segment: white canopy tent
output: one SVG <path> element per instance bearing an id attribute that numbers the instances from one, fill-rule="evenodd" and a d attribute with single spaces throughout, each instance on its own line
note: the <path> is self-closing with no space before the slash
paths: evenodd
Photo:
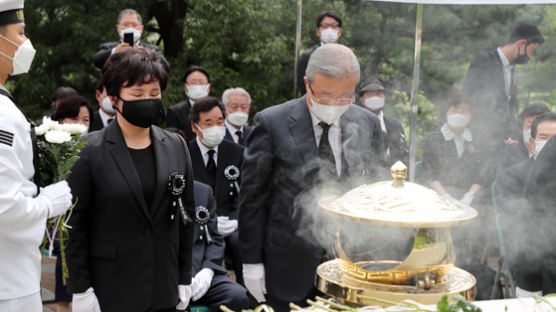
<path id="1" fill-rule="evenodd" d="M 363 0 L 370 2 L 392 2 L 413 4 L 417 5 L 415 40 L 413 75 L 410 101 L 411 105 L 410 128 L 410 140 L 409 144 L 410 148 L 409 178 L 413 183 L 415 175 L 416 128 L 416 121 L 418 109 L 418 104 L 417 100 L 419 88 L 420 65 L 421 45 L 423 10 L 423 5 L 436 5 L 440 4 L 445 5 L 507 5 L 530 4 L 556 4 L 556 0 Z M 297 0 L 298 9 L 297 14 L 296 43 L 295 70 L 297 73 L 297 67 L 299 51 L 301 39 L 301 16 L 302 0 Z M 296 94 L 295 90 L 296 82 L 294 77 L 294 98 Z"/>

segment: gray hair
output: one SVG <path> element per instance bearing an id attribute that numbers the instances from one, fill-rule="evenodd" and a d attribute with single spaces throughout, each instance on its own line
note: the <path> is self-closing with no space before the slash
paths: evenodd
<path id="1" fill-rule="evenodd" d="M 317 73 L 339 79 L 344 79 L 356 75 L 358 83 L 360 79 L 360 67 L 356 56 L 349 48 L 340 44 L 329 43 L 317 48 L 310 57 L 306 71 L 306 76 L 309 82 L 313 81 Z"/>
<path id="2" fill-rule="evenodd" d="M 120 24 L 121 19 L 124 14 L 132 14 L 136 15 L 141 25 L 142 25 L 142 19 L 140 15 L 137 11 L 133 9 L 128 8 L 123 10 L 119 13 L 117 20 L 117 24 Z"/>
<path id="3" fill-rule="evenodd" d="M 230 103 L 228 96 L 232 94 L 236 94 L 246 96 L 248 100 L 249 107 L 251 103 L 251 99 L 250 94 L 243 88 L 239 87 L 237 88 L 229 88 L 224 91 L 222 95 L 222 101 L 225 106 L 226 106 Z"/>

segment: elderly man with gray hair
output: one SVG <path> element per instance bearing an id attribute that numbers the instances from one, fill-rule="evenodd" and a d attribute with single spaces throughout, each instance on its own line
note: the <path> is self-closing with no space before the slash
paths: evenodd
<path id="1" fill-rule="evenodd" d="M 222 95 L 222 101 L 226 108 L 226 117 L 225 121 L 226 129 L 226 133 L 224 139 L 241 145 L 243 146 L 247 136 L 251 133 L 252 127 L 245 125 L 248 119 L 250 110 L 251 100 L 251 95 L 244 89 L 240 87 L 236 88 L 232 88 L 226 89 Z"/>
<path id="2" fill-rule="evenodd" d="M 381 126 L 378 118 L 367 110 L 354 105 L 355 89 L 360 77 L 359 61 L 349 48 L 338 44 L 327 44 L 315 50 L 309 61 L 304 79 L 307 92 L 305 96 L 265 109 L 255 115 L 253 129 L 246 141 L 240 198 L 239 230 L 245 286 L 258 302 L 267 301 L 276 311 L 289 311 L 288 302 L 304 305 L 306 299 L 314 297 L 318 292 L 313 285 L 315 271 L 318 265 L 326 259 L 325 247 L 329 243 L 316 238 L 316 234 L 308 228 L 312 223 L 309 217 L 314 214 L 319 196 L 315 194 L 324 187 L 342 192 L 356 183 L 375 181 L 379 168 L 384 164 Z"/>

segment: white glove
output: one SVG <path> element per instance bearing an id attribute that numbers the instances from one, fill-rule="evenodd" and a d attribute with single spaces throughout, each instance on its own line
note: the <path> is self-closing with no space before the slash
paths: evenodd
<path id="1" fill-rule="evenodd" d="M 238 221 L 236 220 L 230 220 L 228 216 L 220 216 L 216 218 L 218 222 L 217 227 L 219 234 L 223 236 L 224 237 L 226 237 L 230 235 L 235 231 L 237 230 L 238 226 Z"/>
<path id="2" fill-rule="evenodd" d="M 443 195 L 442 196 L 445 200 L 457 202 L 457 200 L 450 195 L 451 194 L 446 193 Z"/>
<path id="3" fill-rule="evenodd" d="M 176 307 L 176 309 L 180 310 L 184 310 L 188 307 L 191 296 L 192 291 L 191 290 L 191 285 L 178 285 L 178 289 L 179 299 L 180 301 Z"/>
<path id="4" fill-rule="evenodd" d="M 461 200 L 459 201 L 462 203 L 469 206 L 473 200 L 474 198 L 474 192 L 468 191 L 470 192 L 465 193 Z"/>
<path id="5" fill-rule="evenodd" d="M 49 213 L 48 218 L 50 218 L 64 214 L 67 210 L 72 204 L 72 199 L 71 190 L 66 181 L 64 180 L 41 189 L 38 198 L 44 203 L 48 209 Z"/>
<path id="6" fill-rule="evenodd" d="M 85 292 L 81 293 L 74 293 L 72 301 L 72 312 L 101 312 L 100 306 L 97 298 L 92 287 L 89 287 Z"/>
<path id="7" fill-rule="evenodd" d="M 191 286 L 192 296 L 193 301 L 197 301 L 204 296 L 209 289 L 214 275 L 214 271 L 209 268 L 204 268 L 198 272 L 193 279 Z"/>
<path id="8" fill-rule="evenodd" d="M 515 294 L 517 298 L 521 298 L 537 296 L 542 296 L 542 290 L 536 291 L 529 291 L 519 288 L 519 286 L 516 286 Z"/>
<path id="9" fill-rule="evenodd" d="M 256 264 L 243 264 L 243 274 L 245 286 L 252 295 L 258 302 L 262 302 L 266 301 L 265 295 L 267 292 L 265 282 L 265 271 L 264 266 L 261 262 Z"/>

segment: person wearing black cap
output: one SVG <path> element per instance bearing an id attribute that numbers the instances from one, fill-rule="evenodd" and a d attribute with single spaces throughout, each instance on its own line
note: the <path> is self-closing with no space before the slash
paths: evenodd
<path id="1" fill-rule="evenodd" d="M 491 183 L 495 176 L 497 152 L 506 144 L 516 144 L 522 133 L 516 117 L 519 106 L 517 100 L 517 89 L 515 75 L 515 65 L 526 64 L 533 55 L 536 49 L 544 42 L 544 38 L 536 26 L 528 23 L 520 23 L 513 31 L 507 44 L 494 50 L 478 55 L 475 60 L 471 63 L 464 81 L 463 90 L 464 99 L 470 104 L 475 117 L 470 127 L 474 133 L 489 133 L 489 136 L 481 136 L 477 138 L 478 151 L 484 152 L 485 166 L 480 173 Z"/>
<path id="2" fill-rule="evenodd" d="M 361 104 L 379 118 L 382 130 L 384 132 L 386 160 L 390 166 L 391 165 L 398 161 L 403 161 L 407 166 L 409 158 L 409 150 L 405 138 L 405 131 L 400 121 L 394 118 L 384 115 L 383 109 L 386 98 L 384 92 L 384 88 L 381 82 L 376 77 L 370 77 L 360 85 L 359 93 Z"/>
<path id="3" fill-rule="evenodd" d="M 36 150 L 34 129 L 17 106 L 15 100 L 5 86 L 8 76 L 27 73 L 34 57 L 35 51 L 30 41 L 24 34 L 23 0 L 15 0 L 0 2 L 0 108 L 0 171 L 0 242 L 0 249 L 2 253 L 0 260 L 0 311 L 5 312 L 27 311 L 32 312 L 42 311 L 42 304 L 40 294 L 41 262 L 40 246 L 45 230 L 47 218 L 64 214 L 71 204 L 71 192 L 66 181 L 47 186 L 39 190 L 35 179 L 38 160 Z"/>

